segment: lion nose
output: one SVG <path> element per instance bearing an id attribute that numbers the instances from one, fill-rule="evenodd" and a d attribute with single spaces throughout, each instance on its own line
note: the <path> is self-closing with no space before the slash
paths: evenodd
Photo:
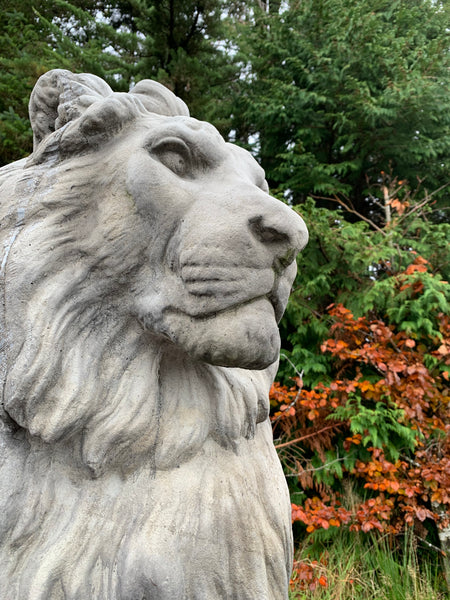
<path id="1" fill-rule="evenodd" d="M 304 248 L 308 240 L 308 231 L 302 218 L 290 208 L 282 204 L 277 211 L 272 214 L 261 214 L 253 216 L 248 219 L 248 225 L 253 235 L 263 244 L 273 246 L 276 252 L 277 257 L 283 262 L 285 266 L 293 261 L 297 253 Z"/>

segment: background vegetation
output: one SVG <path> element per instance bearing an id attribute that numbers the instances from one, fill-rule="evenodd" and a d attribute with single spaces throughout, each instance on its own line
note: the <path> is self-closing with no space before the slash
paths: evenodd
<path id="1" fill-rule="evenodd" d="M 312 238 L 299 260 L 299 273 L 281 329 L 283 344 L 278 380 L 271 392 L 275 441 L 290 484 L 297 551 L 291 598 L 441 599 L 448 597 L 450 537 L 450 347 L 449 244 L 450 120 L 448 23 L 450 12 L 448 0 L 98 0 L 54 0 L 4 0 L 0 17 L 0 166 L 30 153 L 32 138 L 27 117 L 28 98 L 37 77 L 54 67 L 96 73 L 117 90 L 126 90 L 141 78 L 155 78 L 186 100 L 193 116 L 213 122 L 226 138 L 249 148 L 264 167 L 273 192 L 304 215 Z"/>

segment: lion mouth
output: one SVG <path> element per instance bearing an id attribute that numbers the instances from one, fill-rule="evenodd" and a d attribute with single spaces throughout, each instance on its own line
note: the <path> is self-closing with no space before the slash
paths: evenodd
<path id="1" fill-rule="evenodd" d="M 199 310 L 198 299 L 202 307 L 200 317 L 208 317 L 215 314 L 236 309 L 240 306 L 247 305 L 263 299 L 267 300 L 273 308 L 277 323 L 281 319 L 286 303 L 280 288 L 286 287 L 280 284 L 281 277 L 276 277 L 272 269 L 256 269 L 252 267 L 238 267 L 228 268 L 216 266 L 212 268 L 197 264 L 190 264 L 182 267 L 181 272 L 181 278 L 190 297 L 196 298 L 194 312 L 198 314 Z M 288 287 L 290 291 L 290 282 Z"/>
<path id="2" fill-rule="evenodd" d="M 212 314 L 228 310 L 232 310 L 239 306 L 255 302 L 264 298 L 273 308 L 276 321 L 280 322 L 286 306 L 296 272 L 296 266 L 295 261 L 280 273 L 271 268 L 263 268 L 255 269 L 255 265 L 247 266 L 230 266 L 195 263 L 188 262 L 182 265 L 179 273 L 184 286 L 189 296 L 195 302 L 192 307 L 198 316 L 208 316 Z M 198 300 L 203 308 L 199 310 Z"/>

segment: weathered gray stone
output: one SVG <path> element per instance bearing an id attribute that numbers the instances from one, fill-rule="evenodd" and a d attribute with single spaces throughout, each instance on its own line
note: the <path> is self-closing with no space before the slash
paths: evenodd
<path id="1" fill-rule="evenodd" d="M 286 598 L 291 562 L 290 504 L 286 484 L 272 443 L 268 412 L 268 389 L 276 371 L 279 342 L 277 322 L 283 313 L 295 273 L 295 254 L 306 244 L 307 234 L 303 221 L 285 205 L 269 196 L 262 170 L 246 151 L 225 142 L 211 125 L 190 118 L 185 104 L 158 83 L 143 80 L 128 94 L 116 94 L 97 77 L 55 70 L 40 78 L 29 103 L 36 144 L 32 156 L 0 170 L 1 264 L 2 391 L 0 539 L 1 543 L 0 592 L 2 600 L 280 600 Z"/>

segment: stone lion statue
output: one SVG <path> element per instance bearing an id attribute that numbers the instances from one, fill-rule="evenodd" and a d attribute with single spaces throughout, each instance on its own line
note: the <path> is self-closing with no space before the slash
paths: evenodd
<path id="1" fill-rule="evenodd" d="M 2 391 L 0 481 L 0 596 L 2 600 L 285 600 L 291 566 L 290 504 L 286 484 L 273 446 L 268 415 L 268 389 L 276 371 L 279 342 L 277 323 L 283 313 L 296 269 L 294 258 L 308 238 L 302 219 L 286 206 L 269 196 L 262 170 L 246 151 L 224 141 L 213 126 L 190 118 L 185 104 L 160 84 L 145 79 L 129 93 L 115 93 L 97 76 L 53 70 L 41 77 L 32 94 L 29 111 L 34 133 L 33 155 L 0 170 L 1 271 Z"/>

